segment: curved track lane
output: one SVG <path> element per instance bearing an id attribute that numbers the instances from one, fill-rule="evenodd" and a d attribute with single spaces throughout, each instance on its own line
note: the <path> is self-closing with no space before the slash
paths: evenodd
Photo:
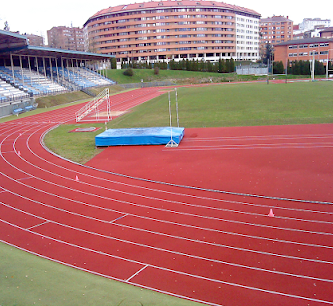
<path id="1" fill-rule="evenodd" d="M 0 241 L 55 261 L 93 273 L 128 283 L 212 305 L 333 305 L 331 289 L 333 284 L 333 255 L 332 205 L 254 198 L 178 187 L 137 180 L 81 166 L 59 158 L 44 149 L 41 142 L 43 135 L 54 126 L 73 119 L 78 106 L 70 107 L 0 125 Z M 271 207 L 276 217 L 267 216 Z"/>

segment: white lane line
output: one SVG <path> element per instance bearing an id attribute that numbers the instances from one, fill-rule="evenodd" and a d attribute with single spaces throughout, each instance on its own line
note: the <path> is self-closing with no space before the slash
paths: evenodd
<path id="1" fill-rule="evenodd" d="M 174 210 L 156 207 L 146 205 L 128 201 L 111 198 L 99 195 L 94 193 L 90 193 L 79 190 L 62 185 L 33 176 L 35 178 L 39 180 L 58 187 L 72 191 L 77 192 L 106 200 L 110 200 L 125 204 L 130 206 L 134 206 L 144 208 L 165 212 L 187 216 L 220 221 L 251 226 L 265 228 L 269 228 L 282 230 L 296 232 L 301 232 L 314 234 L 325 235 L 333 235 L 332 233 L 322 232 L 318 232 L 292 228 L 283 227 L 283 228 L 271 225 L 254 223 L 241 221 L 226 219 L 209 216 L 205 216 L 191 213 L 181 212 Z M 54 196 L 68 200 L 72 200 L 37 188 L 32 186 L 23 184 L 23 183 L 16 180 L 3 173 L 2 174 L 6 177 L 19 183 L 27 187 L 44 193 L 49 195 Z M 331 222 L 325 221 L 307 220 L 301 219 L 297 219 L 294 221 L 326 223 L 330 223 Z M 27 175 L 31 175 L 24 171 L 13 165 L 7 161 L 12 167 Z"/>
<path id="2" fill-rule="evenodd" d="M 177 225 L 178 226 L 197 229 L 204 230 L 210 232 L 214 232 L 236 236 L 248 238 L 252 238 L 260 240 L 291 244 L 329 249 L 333 249 L 332 246 L 312 244 L 294 241 L 291 241 L 274 238 L 263 237 L 245 234 L 225 231 L 212 228 L 206 228 L 189 224 L 185 224 L 172 221 L 164 220 L 128 213 L 129 216 L 137 217 L 137 218 L 145 220 L 149 220 L 167 224 Z M 44 203 L 35 200 L 13 192 L 8 190 L 6 190 L 16 196 L 38 204 L 44 206 L 70 214 L 88 219 L 95 220 L 101 222 L 107 222 L 109 221 L 99 219 L 84 215 L 60 208 Z M 84 205 L 89 207 L 98 208 L 105 211 L 114 212 L 121 214 L 125 213 L 118 210 L 107 208 L 102 207 L 76 200 L 68 199 L 68 201 Z M 60 196 L 57 197 L 61 198 Z"/>
<path id="3" fill-rule="evenodd" d="M 124 215 L 117 218 L 109 222 L 109 223 L 113 223 L 127 216 L 128 215 L 130 214 L 124 214 Z"/>
<path id="4" fill-rule="evenodd" d="M 163 252 L 194 259 L 216 263 L 229 266 L 263 272 L 275 274 L 281 276 L 288 276 L 303 279 L 309 279 L 318 281 L 329 282 L 333 283 L 333 278 L 332 280 L 328 279 L 324 279 L 311 276 L 301 275 L 285 272 L 274 270 L 270 270 L 262 268 L 229 262 L 224 261 L 185 253 L 183 252 L 175 251 L 141 243 L 136 242 L 110 236 L 94 232 L 68 225 L 48 219 L 44 219 L 49 222 L 63 227 L 72 229 L 76 231 L 85 233 L 99 237 L 113 240 L 127 244 L 154 250 L 158 251 L 163 253 Z M 25 214 L 34 216 L 34 214 L 29 213 L 19 209 L 14 209 L 16 210 L 25 213 Z M 2 221 L 7 222 L 7 221 L 0 219 Z"/>
<path id="5" fill-rule="evenodd" d="M 141 272 L 149 266 L 150 265 L 146 265 L 143 267 L 127 279 L 126 282 L 129 282 L 130 280 Z"/>
<path id="6" fill-rule="evenodd" d="M 181 193 L 173 192 L 161 189 L 156 189 L 143 186 L 130 184 L 94 176 L 86 173 L 81 172 L 80 175 L 110 183 L 124 186 L 132 188 L 136 188 L 142 190 L 146 190 L 158 193 L 164 193 L 164 194 L 180 196 L 206 200 L 211 201 L 242 204 L 247 205 L 258 207 L 271 207 L 271 205 L 263 205 L 252 203 L 243 202 L 227 200 L 210 197 L 202 196 L 195 195 L 187 193 Z M 120 190 L 112 189 L 107 188 L 100 185 L 96 185 L 81 181 L 80 183 L 110 191 L 114 191 L 125 194 L 132 195 L 145 198 L 154 198 L 152 197 L 148 197 L 143 195 L 126 192 Z M 57 164 L 51 162 L 43 158 L 32 151 L 27 140 L 27 146 L 30 152 L 42 161 L 61 169 L 75 173 L 77 173 L 77 171 L 66 168 Z M 288 207 L 280 207 L 279 205 L 279 209 L 295 211 L 304 211 L 313 213 L 326 214 L 333 214 L 333 213 L 329 212 L 324 212 L 315 210 L 299 209 L 292 208 Z M 157 198 L 158 200 L 168 202 L 174 203 L 187 204 L 184 202 L 171 201 L 161 198 Z M 62 159 L 62 157 L 47 149 L 41 140 L 41 146 L 49 152 L 54 155 Z M 100 171 L 100 169 L 93 168 L 89 167 L 89 169 Z M 212 209 L 218 209 L 218 208 L 207 206 L 203 206 Z M 50 172 L 46 170 L 38 167 L 41 171 Z M 69 179 L 60 175 L 54 174 L 62 178 Z M 41 139 L 42 138 L 45 134 L 41 135 Z M 84 165 L 79 164 L 79 165 L 84 167 Z M 30 139 L 31 135 L 30 135 L 28 140 Z M 300 200 L 296 201 L 300 203 Z"/>
<path id="7" fill-rule="evenodd" d="M 150 267 L 155 268 L 159 270 L 170 272 L 202 280 L 211 281 L 209 282 L 219 283 L 236 287 L 257 291 L 282 296 L 288 297 L 310 301 L 324 303 L 328 304 L 333 305 L 333 302 L 319 299 L 315 299 L 307 297 L 291 294 L 270 290 L 234 283 L 224 281 L 210 278 L 189 273 L 178 271 L 153 265 L 147 265 Z M 95 250 L 70 243 L 41 234 L 29 231 L 16 225 L 0 219 L 0 221 L 9 225 L 15 227 L 19 229 L 57 242 L 63 244 L 76 248 L 98 254 L 110 257 L 137 264 L 145 265 L 147 264 L 134 260 L 128 259 L 114 255 L 109 254 L 104 252 Z"/>
<path id="8" fill-rule="evenodd" d="M 38 227 L 45 224 L 49 223 L 49 220 L 46 221 L 39 224 L 37 224 L 33 226 L 26 228 L 29 230 L 33 229 L 34 228 Z"/>

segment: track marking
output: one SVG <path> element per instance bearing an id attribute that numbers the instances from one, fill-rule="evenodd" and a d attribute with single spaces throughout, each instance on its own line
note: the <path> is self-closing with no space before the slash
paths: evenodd
<path id="1" fill-rule="evenodd" d="M 126 282 L 128 282 L 134 277 L 140 273 L 142 271 L 148 267 L 150 265 L 146 265 L 139 270 L 126 280 Z"/>
<path id="2" fill-rule="evenodd" d="M 46 224 L 50 222 L 51 221 L 47 220 L 46 221 L 39 224 L 37 224 L 26 229 L 31 230 L 32 229 L 40 226 Z"/>
<path id="3" fill-rule="evenodd" d="M 317 299 L 310 298 L 296 295 L 270 290 L 249 286 L 239 284 L 220 280 L 213 279 L 206 277 L 178 271 L 172 269 L 159 267 L 160 266 L 150 265 L 148 266 L 156 269 L 182 275 L 217 283 L 248 289 L 256 291 L 268 293 L 277 295 L 282 296 L 304 300 L 308 301 L 319 302 L 328 304 L 333 305 L 333 302 Z M 85 247 L 84 247 L 71 243 L 57 239 L 41 234 L 30 231 L 8 222 L 0 219 L 0 221 L 17 228 L 37 235 L 66 245 L 102 255 L 114 258 L 143 265 L 147 265 L 135 260 L 126 259 L 115 255 L 113 255 L 100 251 L 98 251 Z"/>
<path id="4" fill-rule="evenodd" d="M 110 223 L 114 223 L 119 220 L 127 216 L 128 215 L 130 215 L 128 213 L 115 219 L 109 222 Z"/>
<path id="5" fill-rule="evenodd" d="M 43 218 L 45 220 L 50 223 L 58 225 L 62 227 L 69 228 L 79 232 L 81 232 L 100 237 L 113 240 L 127 244 L 131 244 L 137 246 L 162 252 L 170 253 L 175 255 L 182 256 L 199 260 L 211 262 L 234 267 L 247 269 L 280 275 L 287 276 L 304 279 L 310 279 L 320 281 L 333 283 L 333 279 L 324 279 L 311 276 L 302 275 L 285 272 L 274 270 L 270 270 L 262 268 L 229 262 L 224 261 L 195 255 L 189 254 L 182 252 L 166 249 L 132 241 L 114 237 L 94 232 L 80 228 L 65 224 L 55 221 L 49 219 Z M 7 223 L 14 226 L 21 228 L 20 226 L 11 223 L 0 218 L 0 221 Z M 35 215 L 24 211 L 19 209 L 13 208 L 15 210 L 20 211 L 28 215 L 35 216 Z M 32 233 L 39 234 L 38 232 L 27 230 Z M 147 263 L 141 263 L 149 265 L 151 265 Z M 124 258 L 123 256 L 119 258 Z M 46 236 L 50 238 L 50 236 Z"/>
<path id="6" fill-rule="evenodd" d="M 249 225 L 250 226 L 256 226 L 258 227 L 280 229 L 288 231 L 304 232 L 320 234 L 327 235 L 333 235 L 332 233 L 320 232 L 315 232 L 303 230 L 292 228 L 281 228 L 274 226 L 267 225 L 240 221 L 211 217 L 177 211 L 173 210 L 154 207 L 136 203 L 123 200 L 116 199 L 112 199 L 107 197 L 101 196 L 97 194 L 89 193 L 79 190 L 67 187 L 68 186 L 61 185 L 33 176 L 33 177 L 37 179 L 59 187 L 73 191 L 79 192 L 85 194 L 104 199 L 111 200 L 126 204 L 155 210 L 160 211 L 175 213 L 183 215 L 214 220 L 217 220 L 232 223 Z M 292 218 L 284 217 L 286 219 L 290 219 L 305 222 L 331 223 L 333 222 L 324 221 L 308 220 Z M 68 199 L 42 190 L 28 185 L 24 185 L 30 188 L 43 192 L 47 194 L 59 197 L 59 198 Z M 7 161 L 8 164 L 25 174 L 30 176 L 30 174 L 16 167 L 12 164 Z M 23 160 L 32 165 L 32 164 L 27 161 L 21 157 Z M 11 178 L 3 173 L 4 176 L 11 179 Z M 38 169 L 43 170 L 39 166 Z M 264 216 L 263 214 L 259 216 Z M 50 173 L 50 171 L 46 171 Z"/>

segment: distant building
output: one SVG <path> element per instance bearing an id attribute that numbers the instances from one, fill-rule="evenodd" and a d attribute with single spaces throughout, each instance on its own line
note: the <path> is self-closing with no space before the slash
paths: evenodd
<path id="1" fill-rule="evenodd" d="M 319 38 L 308 38 L 297 40 L 293 40 L 285 42 L 275 45 L 274 60 L 277 61 L 282 61 L 285 67 L 288 59 L 290 63 L 297 60 L 297 61 L 301 60 L 305 61 L 312 60 L 314 55 L 315 60 L 322 62 L 326 65 L 328 59 L 333 59 L 333 39 L 327 38 Z"/>
<path id="2" fill-rule="evenodd" d="M 84 51 L 84 36 L 83 29 L 76 27 L 70 27 L 61 26 L 55 27 L 47 31 L 48 43 L 49 47 L 58 48 L 67 50 Z"/>
<path id="3" fill-rule="evenodd" d="M 333 38 L 333 27 L 328 27 L 323 29 L 322 29 L 320 33 L 320 37 L 327 38 Z"/>
<path id="4" fill-rule="evenodd" d="M 331 21 L 330 19 L 310 18 L 305 18 L 301 24 L 300 22 L 299 28 L 302 32 L 314 30 L 316 26 L 317 27 L 330 27 L 331 23 Z"/>
<path id="5" fill-rule="evenodd" d="M 36 46 L 44 46 L 44 38 L 41 36 L 36 35 L 32 34 L 23 34 L 28 38 L 29 44 L 29 45 Z"/>
<path id="6" fill-rule="evenodd" d="M 293 39 L 293 21 L 287 17 L 281 16 L 275 16 L 271 17 L 265 18 L 260 19 L 260 35 L 261 33 L 260 42 L 260 53 L 262 57 L 265 53 L 265 49 L 266 51 L 265 45 L 268 43 L 274 45 Z"/>

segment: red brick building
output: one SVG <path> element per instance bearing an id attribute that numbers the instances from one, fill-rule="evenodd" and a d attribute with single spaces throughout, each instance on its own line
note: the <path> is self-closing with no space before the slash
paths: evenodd
<path id="1" fill-rule="evenodd" d="M 298 60 L 306 61 L 314 59 L 319 61 L 325 64 L 326 66 L 327 60 L 332 61 L 333 59 L 333 38 L 309 38 L 297 40 L 292 40 L 275 45 L 274 58 L 274 62 L 282 61 L 285 67 L 288 60 L 291 62 Z"/>

